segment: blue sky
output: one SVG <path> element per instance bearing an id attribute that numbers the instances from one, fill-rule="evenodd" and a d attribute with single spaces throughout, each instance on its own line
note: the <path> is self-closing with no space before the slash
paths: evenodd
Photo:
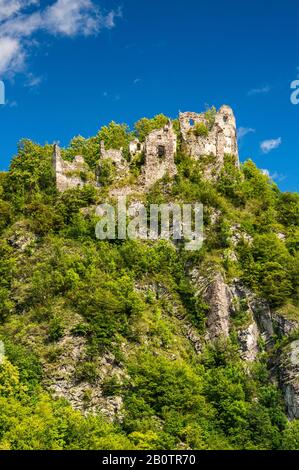
<path id="1" fill-rule="evenodd" d="M 7 169 L 20 139 L 25 137 L 41 143 L 57 141 L 66 146 L 73 136 L 80 134 L 86 137 L 94 135 L 101 126 L 113 120 L 131 125 L 141 117 L 154 115 L 161 112 L 175 118 L 179 111 L 203 111 L 206 104 L 219 107 L 223 104 L 230 104 L 235 112 L 240 133 L 240 156 L 242 161 L 251 157 L 259 167 L 267 170 L 282 190 L 299 191 L 298 165 L 299 149 L 298 135 L 299 107 L 290 103 L 290 83 L 299 76 L 298 37 L 298 3 L 293 0 L 252 0 L 248 2 L 233 0 L 207 2 L 198 0 L 57 0 L 47 1 L 27 0 L 0 0 L 0 78 L 5 82 L 7 104 L 0 107 L 1 136 L 0 149 L 0 170 Z"/>

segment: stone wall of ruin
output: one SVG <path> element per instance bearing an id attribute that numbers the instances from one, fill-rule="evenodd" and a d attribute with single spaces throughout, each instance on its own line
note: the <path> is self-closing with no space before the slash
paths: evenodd
<path id="1" fill-rule="evenodd" d="M 239 164 L 236 122 L 232 108 L 223 105 L 215 115 L 214 122 L 208 123 L 206 113 L 184 112 L 179 115 L 180 128 L 182 139 L 182 150 L 201 163 L 203 177 L 212 180 L 216 180 L 223 166 L 225 154 L 234 155 L 237 167 Z M 176 173 L 175 157 L 177 150 L 177 135 L 170 120 L 162 129 L 155 130 L 147 136 L 145 143 L 141 143 L 137 138 L 131 141 L 129 148 L 131 159 L 143 152 L 145 156 L 145 162 L 141 176 L 138 181 L 138 186 L 148 187 L 168 174 L 173 177 Z M 56 175 L 57 187 L 60 192 L 71 188 L 82 187 L 85 183 L 80 177 L 80 172 L 89 170 L 81 156 L 75 157 L 73 162 L 64 161 L 61 157 L 60 148 L 56 145 L 54 149 L 53 164 Z M 104 143 L 101 141 L 101 151 L 98 160 L 111 159 L 117 169 L 116 178 L 120 179 L 129 172 L 129 162 L 124 158 L 123 149 L 106 149 Z M 203 123 L 209 131 L 207 135 L 197 135 L 194 131 L 198 123 Z"/>
<path id="2" fill-rule="evenodd" d="M 145 186 L 149 186 L 153 184 L 158 180 L 164 177 L 168 173 L 171 177 L 176 173 L 175 158 L 177 147 L 177 137 L 170 120 L 169 123 L 161 129 L 151 132 L 147 137 L 145 143 L 145 164 L 143 172 L 143 178 Z"/>
<path id="3" fill-rule="evenodd" d="M 207 169 L 209 173 L 204 176 L 208 177 L 213 175 L 217 177 L 223 165 L 225 155 L 227 154 L 235 156 L 236 165 L 239 165 L 236 121 L 232 109 L 227 106 L 223 106 L 215 116 L 215 121 L 207 136 L 196 136 L 194 132 L 196 124 L 203 123 L 208 127 L 209 124 L 204 113 L 199 114 L 191 112 L 180 113 L 179 118 L 183 142 L 183 150 L 198 161 L 204 156 L 214 156 L 213 167 Z"/>
<path id="4" fill-rule="evenodd" d="M 74 188 L 79 187 L 83 187 L 85 183 L 80 176 L 80 172 L 85 172 L 89 170 L 82 156 L 76 156 L 72 162 L 66 161 L 62 159 L 60 149 L 58 145 L 54 145 L 53 156 L 53 166 L 56 178 L 56 184 L 58 191 L 62 192 Z"/>

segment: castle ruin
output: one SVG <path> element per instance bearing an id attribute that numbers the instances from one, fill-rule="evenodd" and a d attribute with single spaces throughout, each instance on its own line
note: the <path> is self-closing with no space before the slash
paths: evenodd
<path id="1" fill-rule="evenodd" d="M 178 148 L 178 142 L 180 142 L 181 150 L 186 154 L 200 162 L 209 157 L 210 164 L 203 169 L 203 177 L 210 179 L 217 179 L 224 163 L 225 154 L 235 156 L 236 167 L 239 165 L 236 121 L 231 107 L 224 105 L 212 117 L 205 113 L 185 112 L 179 114 L 179 139 L 171 120 L 161 129 L 153 130 L 146 138 L 144 144 L 137 139 L 130 141 L 129 152 L 131 160 L 138 155 L 144 154 L 144 164 L 138 181 L 138 185 L 146 188 L 151 186 L 167 174 L 171 177 L 176 174 L 175 158 Z M 54 149 L 53 163 L 58 190 L 63 191 L 76 187 L 82 187 L 86 182 L 81 177 L 87 166 L 82 156 L 75 157 L 72 163 L 62 159 L 59 147 L 55 144 Z M 125 158 L 123 149 L 106 149 L 103 141 L 99 158 L 99 168 L 96 173 L 100 170 L 100 160 L 110 159 L 114 165 L 118 174 L 122 176 L 129 172 L 130 162 Z M 94 183 L 97 185 L 96 176 Z"/>
<path id="2" fill-rule="evenodd" d="M 75 187 L 83 187 L 85 183 L 83 175 L 86 171 L 90 171 L 82 156 L 76 156 L 72 162 L 64 160 L 61 155 L 61 151 L 58 145 L 55 143 L 53 151 L 53 167 L 56 178 L 56 184 L 58 191 L 62 192 Z"/>
<path id="3" fill-rule="evenodd" d="M 148 135 L 145 141 L 144 151 L 145 155 L 145 163 L 143 171 L 144 182 L 145 186 L 150 186 L 162 178 L 167 174 L 172 177 L 176 172 L 175 157 L 177 149 L 177 136 L 173 128 L 172 122 L 170 121 L 161 129 L 155 130 Z"/>

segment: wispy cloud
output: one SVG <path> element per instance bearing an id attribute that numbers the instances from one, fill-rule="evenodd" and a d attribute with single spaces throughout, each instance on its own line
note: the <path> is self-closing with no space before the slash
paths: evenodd
<path id="1" fill-rule="evenodd" d="M 282 143 L 282 138 L 280 137 L 276 139 L 274 139 L 266 140 L 262 142 L 261 141 L 260 147 L 263 153 L 265 154 L 269 153 L 274 150 L 278 148 Z"/>
<path id="2" fill-rule="evenodd" d="M 247 127 L 240 127 L 239 129 L 238 127 L 237 134 L 238 140 L 241 141 L 247 135 L 251 133 L 255 133 L 255 129 Z"/>
<path id="3" fill-rule="evenodd" d="M 110 101 L 119 101 L 121 99 L 121 95 L 118 93 L 111 93 L 107 91 L 104 91 L 102 94 L 103 98 L 104 98 Z"/>
<path id="4" fill-rule="evenodd" d="M 43 9 L 39 5 L 39 0 L 0 0 L 0 75 L 12 74 L 12 75 L 24 69 L 27 59 L 30 54 L 31 48 L 35 34 L 41 31 L 53 36 L 57 36 L 74 37 L 79 35 L 86 36 L 97 35 L 102 29 L 111 29 L 115 27 L 115 19 L 121 16 L 121 10 L 112 10 L 106 14 L 102 12 L 96 3 L 92 0 L 57 0 Z"/>
<path id="5" fill-rule="evenodd" d="M 141 82 L 141 79 L 139 78 L 135 78 L 133 82 L 135 85 Z"/>
<path id="6" fill-rule="evenodd" d="M 41 76 L 37 76 L 32 73 L 28 73 L 26 83 L 25 81 L 25 86 L 30 88 L 34 88 L 39 86 L 42 83 L 43 79 Z"/>
<path id="7" fill-rule="evenodd" d="M 262 173 L 266 176 L 270 178 L 270 171 L 267 169 L 261 169 Z"/>
<path id="8" fill-rule="evenodd" d="M 5 106 L 9 108 L 14 108 L 18 107 L 18 102 L 15 100 L 6 100 L 4 107 Z"/>
<path id="9" fill-rule="evenodd" d="M 276 171 L 273 173 L 272 173 L 267 169 L 262 169 L 262 173 L 266 176 L 274 181 L 280 182 L 284 181 L 287 177 L 287 176 Z"/>
<path id="10" fill-rule="evenodd" d="M 270 176 L 274 181 L 280 182 L 284 181 L 287 177 L 286 175 L 279 173 L 275 171 L 272 175 L 271 173 Z"/>
<path id="11" fill-rule="evenodd" d="M 266 85 L 258 88 L 254 88 L 248 91 L 247 95 L 250 96 L 254 96 L 262 94 L 267 94 L 271 91 L 271 87 L 268 85 Z"/>
<path id="12" fill-rule="evenodd" d="M 2 21 L 8 18 L 9 18 L 17 13 L 21 10 L 26 8 L 32 5 L 40 3 L 39 2 L 39 0 L 0 0 L 0 17 Z"/>

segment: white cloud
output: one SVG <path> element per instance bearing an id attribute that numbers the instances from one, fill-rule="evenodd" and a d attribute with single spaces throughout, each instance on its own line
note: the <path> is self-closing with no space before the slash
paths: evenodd
<path id="1" fill-rule="evenodd" d="M 258 88 L 254 88 L 248 91 L 248 96 L 253 96 L 261 94 L 266 94 L 270 92 L 271 91 L 271 87 L 269 85 L 265 85 L 265 86 Z"/>
<path id="2" fill-rule="evenodd" d="M 39 0 L 0 0 L 0 17 L 2 21 L 14 15 L 20 11 L 21 10 L 28 7 L 29 6 L 39 3 Z"/>
<path id="3" fill-rule="evenodd" d="M 255 129 L 252 128 L 240 127 L 237 132 L 238 140 L 242 140 L 245 136 L 251 133 L 255 133 Z"/>
<path id="4" fill-rule="evenodd" d="M 39 0 L 0 0 L 0 72 L 2 75 L 6 73 L 16 73 L 24 66 L 26 57 L 30 54 L 30 44 L 34 43 L 33 38 L 34 34 L 40 31 L 44 31 L 51 35 L 73 37 L 79 35 L 87 36 L 96 35 L 104 28 L 109 29 L 115 27 L 115 18 L 121 16 L 121 10 L 113 10 L 104 15 L 93 0 L 57 0 L 47 7 L 43 9 L 39 8 Z M 29 12 L 25 9 L 32 7 Z M 30 42 L 25 42 L 26 37 Z"/>
<path id="5" fill-rule="evenodd" d="M 118 8 L 115 12 L 115 10 L 110 11 L 107 15 L 102 17 L 102 26 L 107 27 L 105 28 L 112 29 L 114 26 L 115 28 L 115 18 L 120 17 L 121 19 L 122 15 L 122 11 L 121 8 Z"/>
<path id="6" fill-rule="evenodd" d="M 39 86 L 42 82 L 43 81 L 42 77 L 34 75 L 33 73 L 28 73 L 27 79 L 25 83 L 25 86 L 31 88 Z"/>
<path id="7" fill-rule="evenodd" d="M 263 174 L 274 181 L 281 182 L 285 180 L 287 178 L 286 175 L 279 173 L 276 171 L 273 173 L 269 173 L 271 172 L 267 169 L 263 169 L 261 170 Z"/>
<path id="8" fill-rule="evenodd" d="M 89 35 L 97 34 L 101 28 L 103 21 L 103 19 L 97 6 L 90 0 L 57 0 L 54 4 L 48 7 L 44 12 L 41 18 L 41 26 L 47 30 L 52 34 L 60 34 L 68 36 L 74 36 L 78 34 Z"/>
<path id="9" fill-rule="evenodd" d="M 269 176 L 275 181 L 280 182 L 284 181 L 287 177 L 286 175 L 279 173 L 275 171 L 274 173 Z"/>
<path id="10" fill-rule="evenodd" d="M 25 58 L 25 54 L 22 48 L 19 40 L 15 38 L 5 37 L 0 37 L 0 74 L 2 75 L 8 71 L 13 70 L 16 72 L 22 69 L 24 62 Z"/>
<path id="11" fill-rule="evenodd" d="M 282 139 L 281 137 L 277 139 L 272 139 L 263 141 L 260 145 L 262 152 L 266 154 L 278 148 L 282 143 Z"/>

